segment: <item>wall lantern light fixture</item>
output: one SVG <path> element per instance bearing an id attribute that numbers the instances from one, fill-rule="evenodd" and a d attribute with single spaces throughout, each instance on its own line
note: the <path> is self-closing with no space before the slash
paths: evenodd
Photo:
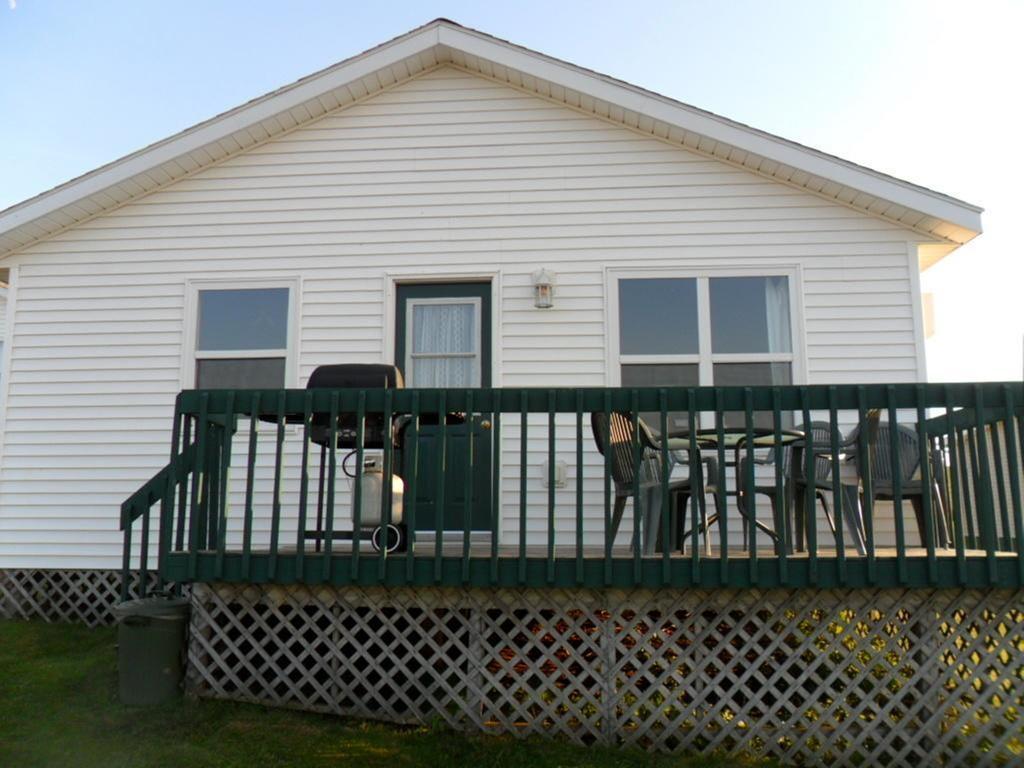
<path id="1" fill-rule="evenodd" d="M 556 280 L 555 275 L 542 268 L 532 274 L 535 307 L 540 308 L 551 308 L 553 305 L 553 297 L 555 284 Z"/>

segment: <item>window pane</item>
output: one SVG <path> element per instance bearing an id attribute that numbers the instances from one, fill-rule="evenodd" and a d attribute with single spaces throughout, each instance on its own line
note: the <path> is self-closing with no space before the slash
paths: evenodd
<path id="1" fill-rule="evenodd" d="M 791 353 L 791 334 L 788 283 L 786 277 L 729 277 L 709 279 L 711 313 L 712 351 L 716 353 Z"/>
<path id="2" fill-rule="evenodd" d="M 197 350 L 218 350 L 283 349 L 287 347 L 289 288 L 261 288 L 254 289 L 200 290 L 197 341 Z"/>
<path id="3" fill-rule="evenodd" d="M 631 364 L 621 366 L 621 379 L 623 387 L 649 387 L 670 386 L 693 387 L 699 386 L 698 364 Z"/>
<path id="4" fill-rule="evenodd" d="M 697 364 L 633 364 L 621 366 L 621 379 L 623 387 L 659 387 L 663 386 L 680 387 L 695 387 L 699 385 L 699 370 Z M 687 429 L 689 415 L 685 412 L 670 412 L 668 414 L 669 433 Z M 640 417 L 647 425 L 654 435 L 660 436 L 660 412 L 641 412 Z"/>
<path id="5" fill-rule="evenodd" d="M 695 279 L 656 278 L 652 279 L 624 279 L 619 281 L 619 318 L 620 352 L 627 355 L 644 354 L 698 354 L 697 292 Z"/>
<path id="6" fill-rule="evenodd" d="M 283 388 L 285 383 L 285 358 L 248 358 L 246 359 L 217 359 L 197 360 L 196 375 L 196 387 L 202 389 L 274 389 Z"/>
<path id="7" fill-rule="evenodd" d="M 468 353 L 475 352 L 476 328 L 476 305 L 468 303 L 454 303 L 450 304 L 423 304 L 413 305 L 412 349 L 414 353 Z"/>
<path id="8" fill-rule="evenodd" d="M 770 385 L 787 385 L 792 383 L 791 364 L 787 363 L 715 363 L 713 366 L 714 386 L 747 386 Z M 743 412 L 724 412 L 724 422 L 727 427 L 744 427 L 745 417 Z M 773 428 L 772 416 L 771 412 L 754 412 L 754 427 Z M 783 412 L 781 428 L 789 428 L 793 425 L 792 413 Z"/>
<path id="9" fill-rule="evenodd" d="M 750 362 L 752 363 L 714 363 L 713 368 L 714 386 L 720 386 L 791 385 L 791 363 Z"/>
<path id="10" fill-rule="evenodd" d="M 476 374 L 475 358 L 465 357 L 446 357 L 432 358 L 413 358 L 411 375 L 408 381 L 408 386 L 424 388 L 464 388 L 480 386 L 479 378 Z"/>

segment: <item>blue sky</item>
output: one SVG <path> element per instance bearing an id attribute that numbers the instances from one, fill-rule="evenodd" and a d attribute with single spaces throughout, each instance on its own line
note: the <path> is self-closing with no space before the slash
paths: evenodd
<path id="1" fill-rule="evenodd" d="M 1016 149 L 1022 120 L 1024 2 L 1006 0 L 948 3 L 938 0 L 838 1 L 524 2 L 497 4 L 474 2 L 163 2 L 20 0 L 0 7 L 0 209 L 111 160 L 441 16 L 986 207 L 985 234 L 923 275 L 924 288 L 936 294 L 936 335 L 928 344 L 930 375 L 937 380 L 1021 378 L 1024 341 L 1024 248 L 1015 227 L 1021 218 L 1024 155 Z"/>

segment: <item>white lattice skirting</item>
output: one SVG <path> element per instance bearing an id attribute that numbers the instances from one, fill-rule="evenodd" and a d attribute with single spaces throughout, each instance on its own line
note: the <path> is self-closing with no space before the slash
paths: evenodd
<path id="1" fill-rule="evenodd" d="M 112 624 L 114 620 L 111 608 L 120 601 L 121 570 L 101 569 L 90 570 L 6 569 L 0 571 L 0 618 L 39 619 L 50 622 L 79 623 L 92 627 Z M 135 570 L 132 574 L 131 592 L 137 595 L 139 574 Z M 150 590 L 155 586 L 156 576 L 150 572 Z"/>
<path id="2" fill-rule="evenodd" d="M 915 590 L 637 591 L 425 589 L 411 588 L 315 588 L 215 584 L 194 586 L 189 683 L 197 694 L 407 723 L 442 719 L 458 729 L 562 736 L 578 742 L 628 744 L 659 751 L 688 751 L 776 757 L 786 764 L 874 765 L 1009 765 L 1024 761 L 1024 593 L 1003 591 Z"/>

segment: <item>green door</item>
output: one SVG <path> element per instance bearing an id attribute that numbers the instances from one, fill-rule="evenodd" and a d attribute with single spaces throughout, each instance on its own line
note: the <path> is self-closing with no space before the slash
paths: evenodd
<path id="1" fill-rule="evenodd" d="M 402 371 L 407 388 L 445 389 L 491 387 L 491 283 L 447 283 L 443 284 L 403 284 L 398 286 L 396 300 L 396 363 Z M 420 430 L 415 529 L 419 531 L 435 531 L 438 520 L 439 476 L 444 478 L 444 509 L 442 513 L 442 529 L 446 531 L 464 531 L 466 509 L 465 474 L 468 447 L 472 436 L 472 474 L 470 508 L 470 530 L 491 531 L 491 469 L 492 455 L 491 414 L 471 413 L 464 423 L 448 425 L 443 471 L 440 460 L 439 430 L 436 425 L 422 424 Z M 408 465 L 412 453 L 406 445 L 404 475 L 409 478 L 414 469 Z"/>

